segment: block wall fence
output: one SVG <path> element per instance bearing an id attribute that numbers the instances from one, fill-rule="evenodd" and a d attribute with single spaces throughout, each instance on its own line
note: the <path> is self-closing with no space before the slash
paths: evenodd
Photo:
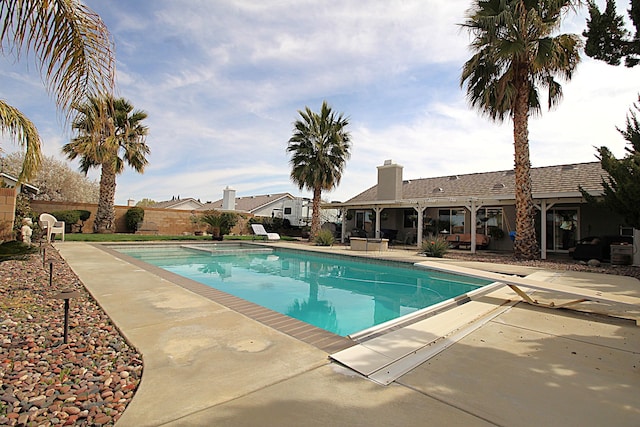
<path id="1" fill-rule="evenodd" d="M 13 240 L 13 225 L 15 218 L 16 196 L 15 188 L 0 188 L 0 241 L 9 240 Z"/>
<path id="2" fill-rule="evenodd" d="M 206 226 L 202 225 L 198 226 L 192 222 L 193 215 L 202 215 L 199 211 L 152 208 L 144 207 L 144 230 L 153 229 L 158 231 L 153 234 L 164 235 L 175 235 L 192 234 L 196 231 L 206 231 Z M 32 209 L 39 214 L 65 210 L 86 210 L 91 212 L 91 216 L 84 224 L 82 233 L 93 233 L 93 224 L 97 209 L 97 204 L 77 203 L 44 201 L 32 200 L 30 204 Z M 115 206 L 115 226 L 114 233 L 124 233 L 128 232 L 125 221 L 125 215 L 130 206 Z M 248 219 L 240 218 L 237 225 L 230 231 L 233 235 L 250 234 L 247 223 Z M 15 196 L 14 198 L 14 211 L 15 209 Z"/>

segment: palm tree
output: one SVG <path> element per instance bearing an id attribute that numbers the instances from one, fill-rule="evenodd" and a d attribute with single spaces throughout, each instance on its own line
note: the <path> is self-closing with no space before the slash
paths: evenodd
<path id="1" fill-rule="evenodd" d="M 298 185 L 300 190 L 306 188 L 313 191 L 312 216 L 310 238 L 312 242 L 320 229 L 320 206 L 322 190 L 331 190 L 340 183 L 346 161 L 350 158 L 350 135 L 345 129 L 349 123 L 347 118 L 343 117 L 342 113 L 337 115 L 324 100 L 319 114 L 312 111 L 307 107 L 302 111 L 297 111 L 302 118 L 294 123 L 294 132 L 288 143 L 287 152 L 292 153 L 290 164 L 292 165 L 291 180 Z"/>
<path id="2" fill-rule="evenodd" d="M 562 14 L 578 0 L 477 0 L 467 14 L 467 19 L 463 26 L 475 37 L 470 46 L 474 54 L 464 65 L 461 78 L 461 85 L 466 85 L 467 96 L 472 106 L 495 121 L 501 122 L 508 117 L 513 121 L 516 196 L 516 237 L 514 246 L 515 256 L 522 259 L 535 259 L 539 257 L 534 224 L 535 213 L 532 195 L 528 134 L 529 115 L 540 113 L 541 109 L 538 87 L 548 89 L 548 103 L 549 109 L 558 103 L 562 95 L 562 88 L 556 79 L 560 77 L 568 81 L 580 60 L 579 51 L 581 44 L 579 36 L 572 34 L 553 35 L 559 28 Z"/>
<path id="3" fill-rule="evenodd" d="M 88 101 L 73 106 L 78 115 L 71 125 L 78 135 L 61 149 L 71 161 L 80 157 L 80 170 L 86 174 L 92 168 L 101 167 L 99 202 L 94 223 L 94 232 L 99 233 L 112 232 L 115 218 L 114 202 L 116 187 L 116 175 L 123 172 L 125 163 L 139 173 L 143 173 L 148 161 L 146 157 L 151 151 L 144 141 L 149 129 L 140 122 L 147 117 L 146 111 L 134 110 L 130 102 L 123 98 L 115 99 L 109 96 L 89 97 Z"/>
<path id="4" fill-rule="evenodd" d="M 22 53 L 33 53 L 49 91 L 54 94 L 58 108 L 69 118 L 72 111 L 70 104 L 91 94 L 112 91 L 114 83 L 114 58 L 111 39 L 108 30 L 98 15 L 79 2 L 63 0 L 44 1 L 40 0 L 3 0 L 0 4 L 0 20 L 2 27 L 0 34 L 0 52 L 14 54 L 18 60 Z M 20 180 L 27 180 L 33 177 L 40 164 L 41 155 L 39 134 L 32 122 L 18 110 L 12 107 L 3 100 L 0 100 L 0 129 L 7 132 L 26 150 L 25 159 L 20 176 Z"/>

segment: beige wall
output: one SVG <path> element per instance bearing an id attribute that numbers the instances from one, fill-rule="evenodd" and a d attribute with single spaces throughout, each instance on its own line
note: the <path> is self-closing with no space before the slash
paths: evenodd
<path id="1" fill-rule="evenodd" d="M 181 235 L 186 233 L 193 234 L 196 229 L 191 219 L 195 211 L 153 208 L 144 207 L 144 224 L 147 229 L 152 222 L 157 228 L 157 234 L 162 235 Z M 97 205 L 93 204 L 41 201 L 31 201 L 31 206 L 33 210 L 39 214 L 46 212 L 50 213 L 55 211 L 66 210 L 87 210 L 91 212 L 91 216 L 85 223 L 83 229 L 83 233 L 93 233 L 93 223 L 97 209 Z M 125 215 L 130 206 L 115 206 L 116 215 L 115 222 L 115 233 L 127 233 Z M 232 230 L 232 234 L 247 234 L 247 219 L 242 218 Z M 200 230 L 207 229 L 201 225 Z"/>
<path id="2" fill-rule="evenodd" d="M 7 240 L 11 240 L 15 238 L 13 232 L 13 225 L 15 218 L 16 196 L 15 188 L 0 188 L 0 241 Z"/>

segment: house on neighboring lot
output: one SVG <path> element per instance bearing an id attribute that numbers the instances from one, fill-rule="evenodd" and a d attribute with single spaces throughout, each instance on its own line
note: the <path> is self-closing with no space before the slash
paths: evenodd
<path id="1" fill-rule="evenodd" d="M 37 195 L 40 190 L 36 187 L 27 183 L 23 183 L 19 182 L 18 178 L 3 172 L 0 172 L 0 181 L 2 184 L 0 187 L 11 188 L 15 188 L 16 193 L 22 193 L 30 195 Z"/>
<path id="2" fill-rule="evenodd" d="M 193 198 L 181 199 L 179 195 L 178 197 L 174 197 L 170 200 L 155 203 L 152 207 L 155 208 L 171 209 L 184 210 L 193 210 L 200 209 L 205 205 L 198 200 Z"/>
<path id="3" fill-rule="evenodd" d="M 481 243 L 491 249 L 503 250 L 514 249 L 510 235 L 515 231 L 515 179 L 514 170 L 403 180 L 403 167 L 388 160 L 378 167 L 378 183 L 345 202 L 325 204 L 323 208 L 340 209 L 342 214 L 342 237 L 365 233 L 369 237 L 387 237 L 404 243 L 421 245 L 426 235 L 442 235 L 452 242 L 464 242 L 474 251 Z M 602 196 L 601 178 L 607 175 L 598 162 L 531 168 L 534 203 L 537 209 L 535 221 L 538 240 L 543 258 L 550 252 L 565 252 L 582 238 L 594 235 L 608 235 L 631 234 L 632 229 L 625 226 L 623 219 L 606 209 L 587 204 L 579 190 L 579 186 L 594 196 Z"/>
<path id="4" fill-rule="evenodd" d="M 202 203 L 198 200 L 192 198 L 182 199 L 175 196 L 172 200 L 155 203 L 152 207 L 156 208 L 190 210 L 195 213 L 209 210 L 230 211 L 249 214 L 257 217 L 280 218 L 292 225 L 298 227 L 306 225 L 309 219 L 308 208 L 307 208 L 309 200 L 301 197 L 295 197 L 289 193 L 278 193 L 252 196 L 236 197 L 236 190 L 227 186 L 224 190 L 222 199 L 212 202 Z"/>
<path id="5" fill-rule="evenodd" d="M 236 192 L 233 188 L 226 187 L 223 192 L 223 198 L 219 200 L 205 204 L 198 210 L 209 210 L 213 209 L 227 211 L 235 211 L 249 213 L 256 216 L 269 217 L 274 217 L 280 212 L 286 203 L 295 199 L 294 196 L 288 193 L 280 193 L 240 197 L 236 197 Z"/>

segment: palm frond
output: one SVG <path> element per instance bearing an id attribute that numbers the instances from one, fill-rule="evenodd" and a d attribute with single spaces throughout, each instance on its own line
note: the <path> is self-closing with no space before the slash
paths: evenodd
<path id="1" fill-rule="evenodd" d="M 55 95 L 56 103 L 68 119 L 73 112 L 72 105 L 76 100 L 104 93 L 111 93 L 114 86 L 115 65 L 113 43 L 106 27 L 100 17 L 77 0 L 7 0 L 0 2 L 0 20 L 2 24 L 0 35 L 0 46 L 7 46 L 18 58 L 23 53 L 34 52 L 49 91 Z"/>
<path id="2" fill-rule="evenodd" d="M 18 178 L 20 182 L 24 182 L 34 178 L 37 171 L 41 163 L 41 140 L 38 132 L 34 124 L 23 114 L 17 109 L 8 104 L 4 101 L 0 99 L 0 129 L 3 133 L 7 133 L 13 139 L 22 147 L 25 149 L 24 160 L 21 171 Z"/>

